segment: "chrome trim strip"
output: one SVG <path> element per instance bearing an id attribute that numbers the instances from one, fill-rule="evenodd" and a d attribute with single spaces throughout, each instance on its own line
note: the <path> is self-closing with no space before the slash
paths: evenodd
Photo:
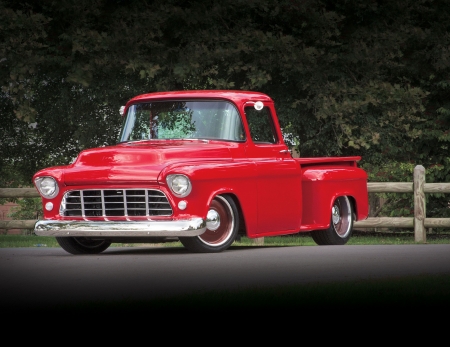
<path id="1" fill-rule="evenodd" d="M 145 196 L 145 206 L 146 216 L 150 215 L 149 214 L 149 196 L 148 191 L 146 191 Z"/>
<path id="2" fill-rule="evenodd" d="M 189 236 L 197 236 L 203 234 L 206 230 L 206 221 L 201 218 L 193 218 L 188 220 L 166 221 L 69 221 L 41 220 L 36 222 L 34 231 L 36 235 L 43 236 L 59 236 L 89 237 L 142 236 L 172 236 L 176 237 Z"/>
<path id="3" fill-rule="evenodd" d="M 124 216 L 128 217 L 129 216 L 128 212 L 128 208 L 127 195 L 125 190 L 122 190 L 123 199 L 124 215 Z M 102 195 L 104 193 L 103 189 L 102 191 Z M 144 193 L 147 195 L 147 192 Z"/>
<path id="4" fill-rule="evenodd" d="M 85 217 L 85 213 L 84 198 L 84 191 L 82 190 L 80 190 L 80 196 L 81 212 L 82 213 L 81 216 L 84 217 Z M 66 192 L 64 196 L 65 198 L 66 196 L 69 192 Z"/>
<path id="5" fill-rule="evenodd" d="M 101 198 L 102 212 L 102 216 L 105 216 L 106 214 L 105 199 L 104 194 L 104 190 L 101 190 Z M 85 217 L 84 210 L 84 197 L 81 201 L 82 206 L 83 210 L 83 212 L 82 216 Z M 83 191 L 79 191 L 81 192 L 81 195 L 83 195 Z M 125 216 L 127 216 L 126 212 L 125 211 Z M 126 207 L 126 201 L 125 203 L 125 209 Z"/>

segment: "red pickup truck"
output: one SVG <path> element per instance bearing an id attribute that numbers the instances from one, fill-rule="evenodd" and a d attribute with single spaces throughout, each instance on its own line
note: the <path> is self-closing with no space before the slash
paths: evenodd
<path id="1" fill-rule="evenodd" d="M 42 236 L 53 236 L 64 250 L 72 254 L 96 254 L 104 251 L 113 243 L 157 243 L 179 241 L 191 252 L 220 252 L 226 250 L 239 237 L 257 238 L 309 232 L 318 245 L 345 245 L 352 234 L 353 222 L 368 218 L 367 173 L 356 165 L 361 157 L 334 157 L 294 158 L 284 140 L 272 98 L 260 92 L 221 90 L 197 90 L 147 93 L 134 97 L 121 108 L 123 124 L 117 145 L 83 150 L 72 164 L 42 169 L 34 175 L 33 182 L 43 198 L 44 219 L 36 222 L 35 233 Z"/>

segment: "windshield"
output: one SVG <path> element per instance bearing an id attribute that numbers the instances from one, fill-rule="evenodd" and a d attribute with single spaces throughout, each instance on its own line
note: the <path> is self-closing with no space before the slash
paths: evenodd
<path id="1" fill-rule="evenodd" d="M 216 139 L 232 141 L 241 141 L 245 140 L 245 135 L 240 116 L 234 105 L 226 101 L 160 101 L 149 103 L 141 103 L 130 106 L 124 120 L 119 140 L 120 142 L 133 141 L 156 139 Z"/>

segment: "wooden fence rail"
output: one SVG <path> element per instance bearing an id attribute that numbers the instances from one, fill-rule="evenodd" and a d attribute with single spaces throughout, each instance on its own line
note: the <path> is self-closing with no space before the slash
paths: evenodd
<path id="1" fill-rule="evenodd" d="M 414 229 L 415 242 L 426 242 L 426 228 L 450 228 L 450 218 L 426 218 L 426 206 L 425 193 L 450 193 L 450 183 L 425 183 L 425 168 L 421 165 L 417 165 L 414 170 L 413 178 L 413 182 L 369 182 L 367 185 L 369 193 L 414 193 L 414 217 L 370 217 L 365 220 L 354 222 L 354 228 L 409 228 Z M 39 197 L 38 191 L 34 188 L 0 188 L 0 198 L 26 198 Z M 10 221 L 0 221 L 0 229 L 34 229 L 35 220 L 12 220 Z"/>
<path id="2" fill-rule="evenodd" d="M 0 188 L 0 198 L 29 198 L 40 197 L 38 191 L 34 188 Z M 8 221 L 0 220 L 0 229 L 33 229 L 36 222 L 36 220 L 12 220 Z"/>

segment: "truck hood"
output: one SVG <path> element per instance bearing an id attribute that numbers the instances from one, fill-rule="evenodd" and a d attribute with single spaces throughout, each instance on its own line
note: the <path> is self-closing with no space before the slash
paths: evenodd
<path id="1" fill-rule="evenodd" d="M 199 160 L 230 161 L 231 157 L 229 147 L 234 145 L 230 143 L 215 142 L 200 140 L 155 140 L 151 141 L 142 141 L 119 144 L 119 145 L 91 149 L 82 151 L 74 162 L 63 170 L 62 174 L 66 185 L 120 184 L 133 184 L 144 182 L 156 182 L 162 169 L 171 164 L 183 162 L 193 162 Z"/>

